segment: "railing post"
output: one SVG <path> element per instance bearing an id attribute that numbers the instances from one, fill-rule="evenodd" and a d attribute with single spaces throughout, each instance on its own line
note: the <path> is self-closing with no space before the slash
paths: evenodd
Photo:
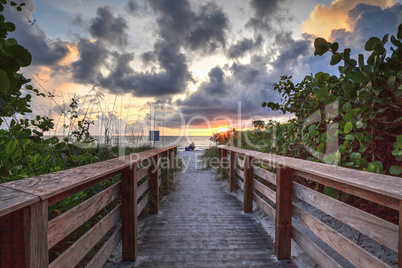
<path id="1" fill-rule="evenodd" d="M 276 194 L 276 207 L 275 230 L 275 254 L 278 260 L 291 260 L 291 248 L 292 226 L 292 206 L 293 184 L 293 169 L 278 165 L 276 168 L 276 184 L 277 189 Z"/>
<path id="2" fill-rule="evenodd" d="M 236 175 L 235 177 L 236 171 L 236 153 L 232 151 L 230 151 L 230 192 L 233 192 L 235 190 L 236 184 Z"/>
<path id="3" fill-rule="evenodd" d="M 218 173 L 222 173 L 223 171 L 223 150 L 222 148 L 218 148 L 218 163 L 219 161 L 218 169 Z"/>
<path id="4" fill-rule="evenodd" d="M 137 256 L 138 251 L 137 236 L 137 163 L 133 163 L 131 167 L 123 170 L 121 178 L 121 189 L 122 203 L 121 207 L 122 227 L 122 261 L 135 261 Z"/>
<path id="5" fill-rule="evenodd" d="M 175 149 L 171 149 L 170 151 L 169 149 L 169 167 L 170 171 L 172 171 L 173 173 L 175 166 L 175 160 L 174 153 L 175 155 L 174 150 Z"/>
<path id="6" fill-rule="evenodd" d="M 244 182 L 244 213 L 252 213 L 253 211 L 253 182 L 253 173 L 252 162 L 253 158 L 248 155 L 246 155 L 244 161 L 244 176 L 245 174 Z"/>
<path id="7" fill-rule="evenodd" d="M 148 160 L 152 163 L 150 163 L 149 172 L 149 189 L 150 205 L 149 209 L 151 214 L 158 214 L 159 208 L 159 165 L 158 167 L 159 159 L 159 155 L 155 155 L 157 156 L 152 157 Z"/>
<path id="8" fill-rule="evenodd" d="M 398 243 L 398 267 L 401 268 L 402 268 L 402 200 L 400 200 L 399 207 L 399 226 Z"/>
<path id="9" fill-rule="evenodd" d="M 175 172 L 177 171 L 178 167 L 178 155 L 177 148 L 176 146 L 173 150 L 173 160 L 174 160 L 173 162 L 174 168 L 173 168 Z"/>
<path id="10" fill-rule="evenodd" d="M 168 159 L 169 153 L 170 152 L 166 151 L 162 153 L 161 171 L 162 179 L 162 185 L 164 193 L 167 193 L 168 191 L 168 185 L 169 163 Z"/>
<path id="11" fill-rule="evenodd" d="M 1 241 L 0 252 L 0 262 L 3 267 L 48 267 L 49 262 L 48 257 L 47 231 L 48 229 L 48 204 L 47 200 L 43 200 L 21 209 L 1 217 L 0 220 L 0 237 Z"/>

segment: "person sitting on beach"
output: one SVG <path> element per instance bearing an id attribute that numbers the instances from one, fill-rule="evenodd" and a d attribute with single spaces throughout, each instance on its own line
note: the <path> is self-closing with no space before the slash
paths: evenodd
<path id="1" fill-rule="evenodd" d="M 195 144 L 192 142 L 189 146 L 189 150 L 194 150 L 195 148 Z"/>

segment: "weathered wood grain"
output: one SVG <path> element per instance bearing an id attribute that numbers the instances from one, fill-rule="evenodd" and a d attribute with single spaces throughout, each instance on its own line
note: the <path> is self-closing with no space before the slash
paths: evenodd
<path id="1" fill-rule="evenodd" d="M 295 171 L 295 176 L 300 176 L 331 187 L 342 191 L 365 199 L 397 210 L 398 208 L 398 200 L 389 196 L 382 195 L 372 191 L 368 191 L 362 188 L 357 187 L 349 185 L 323 177 L 306 173 L 301 171 Z"/>
<path id="2" fill-rule="evenodd" d="M 44 201 L 39 201 L 33 204 L 0 217 L 0 267 L 47 267 L 48 261 L 47 239 L 48 209 L 48 204 L 46 200 Z"/>
<path id="3" fill-rule="evenodd" d="M 256 166 L 253 167 L 254 171 L 254 175 L 256 175 L 261 178 L 275 185 L 276 185 L 276 174 L 267 170 L 261 168 Z"/>
<path id="4" fill-rule="evenodd" d="M 45 200 L 33 204 L 23 209 L 24 213 L 24 220 L 25 254 L 25 259 L 28 267 L 46 267 L 49 261 L 48 254 L 47 238 L 48 220 L 48 202 Z"/>
<path id="5" fill-rule="evenodd" d="M 236 167 L 236 172 L 237 176 L 241 177 L 243 180 L 245 177 L 245 175 L 243 171 L 237 168 Z"/>
<path id="6" fill-rule="evenodd" d="M 236 157 L 236 164 L 242 168 L 244 168 L 244 160 L 239 158 L 240 157 Z"/>
<path id="7" fill-rule="evenodd" d="M 353 169 L 330 165 L 299 159 L 269 154 L 233 147 L 223 145 L 219 145 L 218 148 L 222 148 L 228 150 L 241 154 L 248 154 L 253 157 L 262 161 L 270 166 L 274 166 L 280 164 L 298 171 L 324 178 L 330 181 L 335 181 L 345 186 L 350 186 L 389 197 L 391 199 L 402 200 L 402 193 L 400 185 L 402 184 L 402 178 L 380 174 L 367 172 Z M 394 204 L 393 208 L 398 209 L 399 202 L 390 201 Z"/>
<path id="8" fill-rule="evenodd" d="M 242 181 L 239 179 L 237 179 L 237 184 L 244 192 L 244 185 L 243 181 Z"/>
<path id="9" fill-rule="evenodd" d="M 74 243 L 49 265 L 50 268 L 67 267 L 73 267 L 78 264 L 81 260 L 96 244 L 120 219 L 120 205 L 114 209 L 94 226 Z"/>
<path id="10" fill-rule="evenodd" d="M 120 242 L 122 238 L 122 234 L 121 227 L 120 227 L 116 229 L 116 230 L 102 247 L 86 266 L 86 268 L 97 268 L 101 267 L 105 264 L 109 257 L 118 245 Z"/>
<path id="11" fill-rule="evenodd" d="M 275 203 L 276 203 L 276 192 L 272 190 L 268 187 L 264 185 L 260 182 L 258 180 L 254 179 L 254 189 L 258 190 L 258 191 L 270 200 Z"/>
<path id="12" fill-rule="evenodd" d="M 65 193 L 68 192 L 70 195 L 77 191 L 83 190 L 82 186 L 88 187 L 121 172 L 125 168 L 129 167 L 133 162 L 141 162 L 146 159 L 159 154 L 165 151 L 177 147 L 175 146 L 165 146 L 167 147 L 158 148 L 149 150 L 128 156 L 112 159 L 87 165 L 70 169 L 34 177 L 22 180 L 14 181 L 2 184 L 2 186 L 38 196 L 43 200 L 49 199 L 49 205 L 66 197 Z M 59 198 L 53 200 L 51 199 L 59 195 L 63 195 Z"/>
<path id="13" fill-rule="evenodd" d="M 275 229 L 275 254 L 279 260 L 289 260 L 291 257 L 291 248 L 292 226 L 292 208 L 293 178 L 293 170 L 289 168 L 282 166 L 278 165 L 276 169 L 277 171 L 277 180 L 276 184 L 277 188 L 276 197 L 276 206 Z"/>
<path id="14" fill-rule="evenodd" d="M 296 183 L 293 184 L 294 190 L 294 195 L 304 201 L 353 228 L 383 245 L 397 252 L 398 244 L 398 226 L 375 216 L 346 204 L 340 201 L 336 200 L 318 192 Z"/>
<path id="15" fill-rule="evenodd" d="M 235 175 L 236 169 L 236 153 L 232 152 L 230 152 L 230 184 L 229 188 L 230 192 L 233 192 L 235 190 L 236 186 L 236 179 Z"/>
<path id="16" fill-rule="evenodd" d="M 120 196 L 120 192 L 121 186 L 119 182 L 92 197 L 73 208 L 69 210 L 55 218 L 50 221 L 48 227 L 48 248 L 51 248 L 84 223 L 105 207 L 107 205 Z"/>
<path id="17" fill-rule="evenodd" d="M 122 257 L 123 261 L 135 261 L 138 253 L 137 236 L 137 163 L 134 163 L 131 169 L 127 168 L 122 172 L 121 183 L 121 193 L 122 197 L 121 210 L 122 232 Z"/>
<path id="18" fill-rule="evenodd" d="M 327 244 L 340 254 L 351 263 L 357 267 L 374 268 L 385 267 L 389 267 L 389 266 L 345 237 L 334 230 L 309 214 L 297 206 L 293 204 L 293 217 L 301 223 Z"/>
<path id="19" fill-rule="evenodd" d="M 155 156 L 151 158 L 151 162 L 149 170 L 149 197 L 150 201 L 149 212 L 152 214 L 158 214 L 159 208 L 159 179 L 158 168 L 159 158 L 157 154 L 156 156 Z"/>
<path id="20" fill-rule="evenodd" d="M 137 206 L 137 216 L 139 216 L 146 206 L 148 204 L 149 200 L 149 196 L 148 195 L 144 197 Z"/>
<path id="21" fill-rule="evenodd" d="M 35 195 L 29 194 L 16 190 L 5 187 L 3 186 L 5 185 L 0 185 L 0 217 L 22 208 L 30 205 L 39 201 L 40 199 L 39 197 Z"/>
<path id="22" fill-rule="evenodd" d="M 253 176 L 252 157 L 248 156 L 246 156 L 244 162 L 244 175 L 245 177 L 244 184 L 243 209 L 244 213 L 252 213 L 253 211 L 253 188 L 254 190 L 253 183 L 254 181 Z"/>
<path id="23" fill-rule="evenodd" d="M 323 250 L 319 247 L 305 235 L 303 233 L 293 226 L 292 229 L 292 238 L 316 263 L 321 266 L 319 267 L 332 268 L 342 268 L 342 266 L 340 265 L 334 260 Z"/>
<path id="24" fill-rule="evenodd" d="M 137 188 L 137 201 L 149 188 L 149 179 L 146 180 L 146 181 L 141 184 L 141 186 Z"/>
<path id="25" fill-rule="evenodd" d="M 253 195 L 253 199 L 256 203 L 258 207 L 259 207 L 273 220 L 275 220 L 276 214 L 275 216 L 276 212 L 275 209 L 272 207 L 267 203 L 259 196 L 255 193 Z"/>
<path id="26" fill-rule="evenodd" d="M 137 176 L 137 181 L 139 181 L 145 177 L 147 174 L 148 176 L 149 170 L 149 168 L 148 167 L 144 167 L 138 171 Z"/>
<path id="27" fill-rule="evenodd" d="M 400 201 L 399 210 L 399 227 L 398 244 L 398 267 L 401 268 L 402 268 L 402 200 Z"/>
<path id="28" fill-rule="evenodd" d="M 159 215 L 150 215 L 139 235 L 139 254 L 134 267 L 295 267 L 290 263 L 284 264 L 273 259 L 273 242 L 252 213 L 242 213 L 242 203 L 229 193 L 220 182 L 216 181 L 215 176 L 208 171 L 189 168 L 184 176 L 179 181 L 176 190 L 166 196 L 166 202 L 161 203 Z M 193 157 L 189 155 L 190 161 L 195 161 Z"/>
<path id="29" fill-rule="evenodd" d="M 161 182 L 164 192 L 167 193 L 168 191 L 168 176 L 169 172 L 168 157 L 168 151 L 166 151 L 162 153 L 161 170 L 161 176 L 162 184 Z"/>

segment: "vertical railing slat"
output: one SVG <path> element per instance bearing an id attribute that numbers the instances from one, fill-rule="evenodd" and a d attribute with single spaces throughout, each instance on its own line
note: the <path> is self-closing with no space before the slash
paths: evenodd
<path id="1" fill-rule="evenodd" d="M 244 182 L 244 213 L 252 213 L 253 211 L 253 173 L 252 162 L 253 158 L 248 155 L 245 156 L 244 165 L 244 177 L 245 175 Z"/>
<path id="2" fill-rule="evenodd" d="M 232 151 L 230 151 L 230 192 L 233 192 L 235 190 L 236 184 L 236 175 L 235 177 L 236 171 L 236 153 Z"/>
<path id="3" fill-rule="evenodd" d="M 401 268 L 402 268 L 402 200 L 400 200 L 399 211 L 399 226 L 398 243 L 398 267 Z"/>
<path id="4" fill-rule="evenodd" d="M 292 226 L 292 206 L 293 184 L 293 170 L 289 168 L 278 165 L 276 169 L 277 175 L 276 180 L 277 184 L 276 199 L 276 208 L 275 231 L 275 254 L 278 260 L 290 260 L 291 256 L 291 248 Z"/>
<path id="5" fill-rule="evenodd" d="M 130 167 L 123 170 L 121 178 L 121 189 L 122 203 L 121 207 L 122 229 L 122 257 L 123 261 L 135 261 L 137 256 L 138 251 L 137 234 L 137 163 L 133 163 Z"/>
<path id="6" fill-rule="evenodd" d="M 149 175 L 149 190 L 150 204 L 149 209 L 151 214 L 158 214 L 159 208 L 159 175 L 158 173 L 159 169 L 158 165 L 159 161 L 159 155 L 157 155 L 149 159 L 150 160 Z"/>
<path id="7" fill-rule="evenodd" d="M 161 171 L 162 173 L 162 187 L 165 195 L 166 194 L 168 193 L 168 183 L 169 165 L 169 161 L 168 157 L 169 155 L 169 151 L 166 151 L 162 153 Z"/>

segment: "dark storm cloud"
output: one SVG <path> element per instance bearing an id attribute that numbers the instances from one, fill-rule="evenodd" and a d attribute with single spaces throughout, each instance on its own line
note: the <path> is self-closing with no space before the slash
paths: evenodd
<path id="1" fill-rule="evenodd" d="M 153 51 L 148 51 L 150 52 L 146 52 L 142 54 L 141 53 L 141 58 L 144 64 L 147 65 L 156 61 L 157 59 L 157 54 Z"/>
<path id="2" fill-rule="evenodd" d="M 108 6 L 104 6 L 97 9 L 97 17 L 92 20 L 90 26 L 88 30 L 93 37 L 106 42 L 112 45 L 116 45 L 122 47 L 126 46 L 128 42 L 127 36 L 127 32 L 128 27 L 127 22 L 122 16 L 114 16 L 112 7 Z"/>
<path id="3" fill-rule="evenodd" d="M 359 49 L 363 47 L 365 43 L 370 37 L 375 36 L 381 38 L 387 33 L 394 34 L 402 18 L 402 4 L 397 3 L 390 7 L 383 10 L 379 7 L 360 3 L 348 13 L 349 21 L 354 25 L 352 31 L 347 31 L 344 29 L 333 30 L 330 39 L 340 43 L 340 47 L 351 46 Z"/>
<path id="4" fill-rule="evenodd" d="M 162 47 L 158 54 L 158 60 L 160 65 L 166 70 L 158 73 L 154 72 L 145 72 L 139 73 L 134 71 L 130 64 L 134 59 L 134 55 L 130 53 L 126 54 L 113 53 L 112 57 L 114 60 L 109 75 L 100 79 L 101 86 L 107 88 L 115 93 L 133 93 L 134 96 L 141 97 L 158 97 L 166 95 L 171 95 L 181 93 L 186 87 L 187 81 L 192 79 L 190 75 L 184 54 L 176 54 L 175 51 L 168 48 Z"/>
<path id="5" fill-rule="evenodd" d="M 231 59 L 241 58 L 245 56 L 247 54 L 246 53 L 254 51 L 256 49 L 260 48 L 263 42 L 263 39 L 261 35 L 258 35 L 258 36 L 255 42 L 254 40 L 248 38 L 244 38 L 236 43 L 230 46 L 227 52 L 227 57 Z"/>
<path id="6" fill-rule="evenodd" d="M 74 80 L 79 83 L 97 83 L 99 78 L 101 75 L 99 70 L 105 63 L 109 54 L 108 50 L 102 42 L 98 41 L 92 42 L 87 39 L 80 39 L 77 44 L 77 48 L 80 53 L 80 59 L 76 61 L 71 64 L 71 68 L 73 75 Z"/>
<path id="7" fill-rule="evenodd" d="M 181 48 L 186 48 L 192 51 L 201 51 L 206 53 L 210 53 L 214 51 L 219 47 L 223 47 L 226 45 L 225 36 L 225 32 L 228 27 L 228 20 L 222 10 L 213 3 L 209 3 L 201 6 L 198 12 L 193 11 L 188 1 L 168 1 L 152 0 L 148 3 L 157 15 L 157 27 L 158 38 L 154 45 L 154 50 L 141 54 L 141 58 L 144 64 L 157 64 L 159 68 L 158 72 L 154 71 L 148 72 L 137 72 L 129 65 L 134 59 L 133 55 L 123 54 L 114 54 L 114 67 L 110 68 L 109 75 L 100 79 L 100 84 L 111 91 L 117 93 L 133 93 L 134 96 L 143 97 L 157 97 L 177 94 L 186 92 L 187 84 L 194 81 L 191 74 L 188 69 L 188 61 L 186 55 L 181 52 Z M 102 9 L 103 13 L 98 11 L 98 19 L 94 20 L 98 26 L 102 17 L 111 18 L 110 9 L 105 10 Z M 219 79 L 216 69 L 210 74 L 218 83 Z M 105 36 L 112 29 L 105 29 Z M 213 89 L 211 84 L 213 92 L 218 93 L 219 91 Z M 218 89 L 218 84 L 214 86 Z M 103 15 L 105 12 L 107 16 Z"/>
<path id="8" fill-rule="evenodd" d="M 173 1 L 155 0 L 150 0 L 149 3 L 153 10 L 157 13 L 159 30 L 160 37 L 168 44 L 182 46 L 194 50 L 200 50 L 206 53 L 214 52 L 219 47 L 225 47 L 226 43 L 226 32 L 229 26 L 229 21 L 225 13 L 215 4 L 211 2 L 201 6 L 198 12 L 193 11 L 188 1 L 184 0 Z"/>
<path id="9" fill-rule="evenodd" d="M 154 50 L 141 55 L 141 58 L 145 64 L 154 63 L 158 65 L 158 69 L 154 68 L 154 71 L 140 72 L 135 71 L 130 65 L 134 60 L 134 54 L 130 53 L 124 53 L 117 51 L 110 52 L 109 44 L 114 44 L 120 47 L 124 46 L 128 40 L 127 31 L 127 22 L 120 16 L 115 16 L 111 7 L 102 7 L 97 9 L 97 17 L 93 19 L 89 28 L 90 34 L 98 40 L 94 42 L 81 38 L 77 46 L 80 53 L 80 59 L 72 64 L 73 77 L 77 82 L 84 83 L 98 83 L 103 87 L 116 94 L 131 93 L 135 96 L 140 97 L 156 97 L 172 95 L 185 92 L 188 83 L 193 81 L 191 74 L 188 70 L 188 64 L 186 56 L 180 51 L 181 46 L 175 38 L 170 38 L 165 34 L 168 29 L 163 28 L 163 23 L 159 23 L 159 38 L 154 45 Z M 103 75 L 100 71 L 102 67 L 106 67 L 109 71 L 108 75 Z M 107 24 L 106 28 L 103 24 Z"/>
<path id="10" fill-rule="evenodd" d="M 15 31 L 10 33 L 8 37 L 14 38 L 31 53 L 33 58 L 32 63 L 33 65 L 54 66 L 70 52 L 67 46 L 70 43 L 59 40 L 50 40 L 42 29 L 38 25 L 31 22 L 29 20 L 26 16 L 27 13 L 29 17 L 29 10 L 33 10 L 34 6 L 31 0 L 24 1 L 26 5 L 23 12 L 18 12 L 15 7 L 12 7 L 6 4 L 3 13 L 7 21 L 14 23 L 16 27 Z"/>
<path id="11" fill-rule="evenodd" d="M 256 68 L 248 64 L 247 65 L 234 63 L 230 68 L 231 71 L 238 81 L 244 85 L 244 86 L 254 84 L 257 80 L 256 78 L 262 73 Z"/>
<path id="12" fill-rule="evenodd" d="M 200 86 L 199 90 L 205 91 L 207 95 L 218 97 L 216 96 L 222 95 L 226 93 L 224 79 L 225 74 L 224 73 L 220 67 L 215 67 L 210 70 L 208 74 L 209 80 L 207 83 L 204 83 Z"/>
<path id="13" fill-rule="evenodd" d="M 77 14 L 71 22 L 74 25 L 79 26 L 83 26 L 85 22 L 84 19 L 83 19 L 81 14 L 78 14 L 78 16 Z"/>
<path id="14" fill-rule="evenodd" d="M 312 44 L 311 40 L 307 39 L 301 39 L 297 40 L 293 39 L 290 32 L 284 33 L 276 34 L 275 39 L 275 43 L 280 44 L 280 48 L 278 49 L 279 55 L 276 59 L 272 64 L 273 67 L 278 69 L 285 73 L 290 73 L 293 66 L 297 66 L 298 63 L 301 57 L 312 55 L 313 51 Z"/>
<path id="15" fill-rule="evenodd" d="M 138 3 L 134 0 L 129 0 L 127 4 L 127 8 L 129 13 L 134 15 L 138 14 L 141 8 L 140 7 Z"/>
<path id="16" fill-rule="evenodd" d="M 250 3 L 251 8 L 254 13 L 254 17 L 250 18 L 246 25 L 248 27 L 250 27 L 256 30 L 262 30 L 268 32 L 272 31 L 272 23 L 274 18 L 278 15 L 277 13 L 279 9 L 279 5 L 280 1 L 278 0 L 251 0 Z"/>

